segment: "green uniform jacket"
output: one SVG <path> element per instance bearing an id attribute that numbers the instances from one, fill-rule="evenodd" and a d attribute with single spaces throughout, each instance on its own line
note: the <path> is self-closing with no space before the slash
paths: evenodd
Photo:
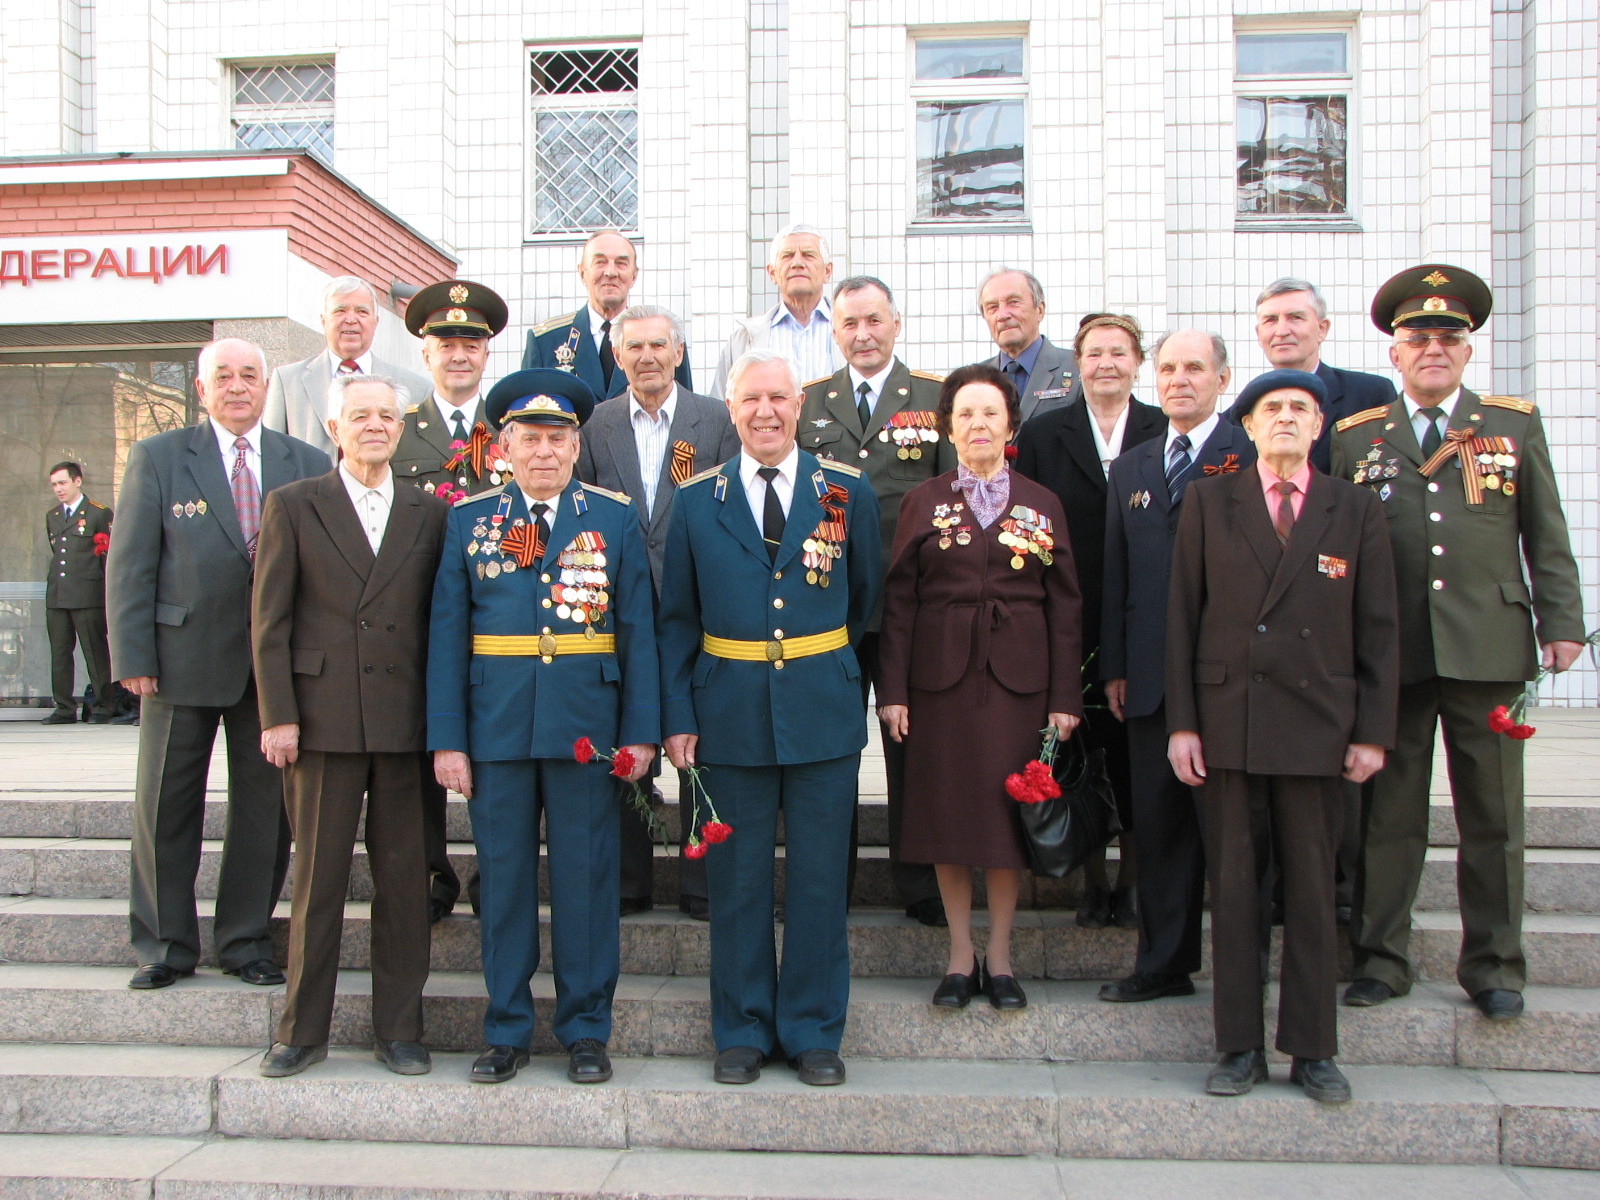
<path id="1" fill-rule="evenodd" d="M 1482 481 L 1493 475 L 1496 486 L 1483 486 L 1479 503 L 1467 503 L 1459 459 L 1451 457 L 1428 478 L 1419 471 L 1424 459 L 1402 397 L 1338 422 L 1331 455 L 1331 474 L 1374 490 L 1383 503 L 1394 554 L 1401 623 L 1401 683 L 1411 685 L 1436 676 L 1464 680 L 1509 682 L 1532 679 L 1538 667 L 1537 644 L 1558 640 L 1585 639 L 1579 577 L 1539 415 L 1533 403 L 1508 397 L 1481 397 L 1463 388 L 1447 423 L 1450 430 L 1472 430 L 1475 438 L 1503 439 L 1500 463 L 1473 463 Z"/>
<path id="2" fill-rule="evenodd" d="M 113 514 L 110 508 L 85 496 L 71 518 L 64 517 L 61 504 L 54 504 L 46 513 L 46 530 L 51 549 L 51 557 L 46 584 L 46 607 L 54 609 L 104 608 L 105 604 L 105 555 L 94 553 L 94 539 L 97 534 L 110 534 Z"/>
<path id="3" fill-rule="evenodd" d="M 407 407 L 401 440 L 390 466 L 397 481 L 407 481 L 431 493 L 443 482 L 462 488 L 471 496 L 508 480 L 509 475 L 496 478 L 492 465 L 498 452 L 493 443 L 485 450 L 482 472 L 475 471 L 469 462 L 454 470 L 447 470 L 444 464 L 456 455 L 450 448 L 454 438 L 440 412 L 435 398 L 430 395 L 426 401 Z M 480 423 L 484 423 L 491 438 L 498 436 L 498 429 L 482 421 L 480 400 Z"/>

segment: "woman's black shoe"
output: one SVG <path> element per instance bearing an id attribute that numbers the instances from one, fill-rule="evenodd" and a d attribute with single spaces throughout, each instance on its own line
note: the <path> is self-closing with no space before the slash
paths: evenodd
<path id="1" fill-rule="evenodd" d="M 997 1010 L 1019 1010 L 1027 1006 L 1027 997 L 1013 975 L 995 975 L 985 972 L 985 986 L 991 1005 Z"/>
<path id="2" fill-rule="evenodd" d="M 975 960 L 972 972 L 965 975 L 957 973 L 946 974 L 936 989 L 932 1002 L 935 1006 L 957 1008 L 965 1008 L 971 999 L 980 994 L 982 989 L 981 966 Z"/>

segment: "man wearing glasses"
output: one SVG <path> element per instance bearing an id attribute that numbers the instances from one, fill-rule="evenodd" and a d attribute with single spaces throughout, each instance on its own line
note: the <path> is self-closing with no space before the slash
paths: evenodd
<path id="1" fill-rule="evenodd" d="M 1373 322 L 1393 339 L 1389 354 L 1402 379 L 1402 395 L 1392 403 L 1352 415 L 1336 425 L 1331 473 L 1373 490 L 1384 504 L 1394 554 L 1401 625 L 1401 684 L 1398 732 L 1388 767 L 1375 777 L 1363 844 L 1364 882 L 1352 923 L 1356 978 L 1343 995 L 1346 1005 L 1368 1007 L 1408 992 L 1414 979 L 1407 950 L 1411 914 L 1428 844 L 1429 801 L 1435 726 L 1442 723 L 1459 836 L 1458 879 L 1463 936 L 1456 977 L 1486 1017 L 1500 1022 L 1521 1016 L 1526 970 L 1520 939 L 1523 904 L 1523 743 L 1490 730 L 1485 719 L 1496 706 L 1509 705 L 1540 666 L 1564 672 L 1580 653 L 1584 631 L 1579 579 L 1538 409 L 1521 398 L 1477 395 L 1461 385 L 1472 351 L 1468 333 L 1485 324 L 1493 305 L 1489 288 L 1478 276 L 1451 265 L 1428 264 L 1400 272 L 1379 289 L 1371 310 Z"/>

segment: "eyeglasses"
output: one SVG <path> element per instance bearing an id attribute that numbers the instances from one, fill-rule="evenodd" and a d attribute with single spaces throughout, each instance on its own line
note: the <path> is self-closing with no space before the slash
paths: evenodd
<path id="1" fill-rule="evenodd" d="M 1467 344 L 1468 338 L 1464 332 L 1450 330 L 1440 331 L 1414 331 L 1396 339 L 1414 349 L 1421 350 L 1426 348 L 1430 342 L 1437 341 L 1442 348 L 1449 349 L 1458 348 Z"/>

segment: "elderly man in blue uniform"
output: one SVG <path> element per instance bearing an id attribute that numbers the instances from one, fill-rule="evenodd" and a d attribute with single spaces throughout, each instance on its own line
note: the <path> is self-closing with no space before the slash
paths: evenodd
<path id="1" fill-rule="evenodd" d="M 860 752 L 866 739 L 859 666 L 853 650 L 874 610 L 880 585 L 877 501 L 858 469 L 799 451 L 796 433 L 803 397 L 793 362 L 764 348 L 745 353 L 730 367 L 727 403 L 742 446 L 738 457 L 683 484 L 671 516 L 659 618 L 666 753 L 679 769 L 701 765 L 721 818 L 734 832 L 707 855 L 711 924 L 711 995 L 717 1083 L 753 1083 L 767 1057 L 787 1057 L 804 1084 L 843 1084 L 846 1071 L 838 1053 L 850 991 L 845 879 Z M 776 960 L 773 903 L 776 819 L 781 807 L 786 819 L 786 930 L 781 970 Z"/>
<path id="2" fill-rule="evenodd" d="M 594 407 L 593 393 L 578 379 L 558 371 L 529 369 L 501 379 L 486 399 L 487 413 L 501 428 L 497 451 L 510 463 L 512 480 L 452 508 L 433 596 L 428 669 L 428 742 L 439 783 L 468 797 L 480 872 L 482 958 L 488 995 L 484 1025 L 487 1048 L 472 1065 L 471 1079 L 484 1083 L 506 1082 L 527 1062 L 536 1017 L 529 983 L 539 963 L 537 879 L 541 812 L 546 824 L 556 1007 L 551 1031 L 570 1054 L 568 1077 L 578 1083 L 600 1083 L 612 1077 L 606 1049 L 619 964 L 618 914 L 619 814 L 606 761 L 578 761 L 574 745 L 587 738 L 602 756 L 615 746 L 631 752 L 633 780 L 647 773 L 659 735 L 659 692 L 651 581 L 642 535 L 628 498 L 575 480 L 581 426 Z"/>

